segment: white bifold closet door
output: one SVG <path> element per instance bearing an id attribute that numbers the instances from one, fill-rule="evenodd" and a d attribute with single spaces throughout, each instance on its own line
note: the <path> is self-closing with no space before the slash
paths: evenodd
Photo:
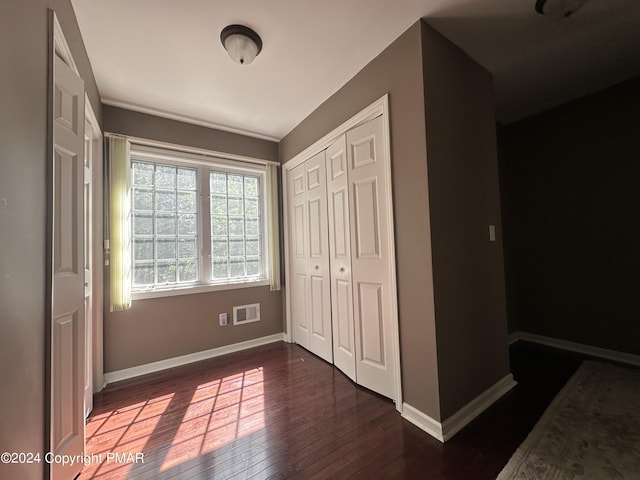
<path id="1" fill-rule="evenodd" d="M 394 314 L 395 284 L 392 268 L 395 260 L 391 243 L 393 238 L 391 201 L 389 160 L 386 156 L 385 140 L 382 117 L 378 117 L 346 133 L 347 162 L 348 168 L 351 241 L 351 260 L 353 293 L 354 330 L 356 342 L 356 369 L 357 383 L 395 400 L 395 362 L 392 322 L 397 321 Z"/>
<path id="2" fill-rule="evenodd" d="M 292 243 L 292 275 L 293 283 L 291 287 L 293 320 L 296 342 L 329 362 L 333 361 L 332 346 L 331 309 L 329 278 L 329 256 L 327 238 L 327 221 L 325 153 L 321 152 L 297 167 L 290 172 L 291 221 Z"/>
<path id="3" fill-rule="evenodd" d="M 393 300 L 396 293 L 391 268 L 393 261 L 388 228 L 392 229 L 389 172 L 382 118 L 378 117 L 349 131 L 328 148 L 290 171 L 289 181 L 292 281 L 291 296 L 295 341 L 319 356 L 331 362 L 357 383 L 394 400 L 396 390 L 392 322 L 396 321 L 393 311 Z M 330 297 L 324 291 L 330 289 Z"/>

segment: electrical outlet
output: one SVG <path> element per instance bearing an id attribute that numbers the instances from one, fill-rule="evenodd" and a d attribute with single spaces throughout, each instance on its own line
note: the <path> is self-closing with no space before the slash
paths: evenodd
<path id="1" fill-rule="evenodd" d="M 220 326 L 226 326 L 228 319 L 226 311 L 225 313 L 223 313 L 219 314 L 219 322 Z"/>

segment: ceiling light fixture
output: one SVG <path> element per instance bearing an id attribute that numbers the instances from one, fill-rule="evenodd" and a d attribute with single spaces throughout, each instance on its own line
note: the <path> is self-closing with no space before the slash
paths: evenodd
<path id="1" fill-rule="evenodd" d="M 229 25 L 222 30 L 220 37 L 222 44 L 227 51 L 230 57 L 236 62 L 243 65 L 251 63 L 260 52 L 262 48 L 262 41 L 259 35 L 251 29 L 242 25 Z"/>
<path id="2" fill-rule="evenodd" d="M 536 0 L 535 9 L 537 13 L 544 15 L 569 17 L 584 5 L 587 0 Z"/>

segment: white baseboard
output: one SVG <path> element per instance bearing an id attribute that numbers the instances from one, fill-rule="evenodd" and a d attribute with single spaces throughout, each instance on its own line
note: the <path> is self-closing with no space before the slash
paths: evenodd
<path id="1" fill-rule="evenodd" d="M 445 439 L 444 438 L 442 425 L 439 421 L 435 420 L 428 415 L 417 409 L 404 401 L 403 406 L 402 417 L 404 418 L 438 440 L 444 443 Z"/>
<path id="2" fill-rule="evenodd" d="M 517 385 L 510 373 L 479 395 L 443 422 L 439 422 L 409 404 L 404 403 L 402 416 L 409 421 L 443 443 L 450 439 L 507 392 Z"/>
<path id="3" fill-rule="evenodd" d="M 595 357 L 636 366 L 640 366 L 640 356 L 603 348 L 568 341 L 526 332 L 517 331 L 509 335 L 509 345 L 521 340 L 579 353 Z"/>
<path id="4" fill-rule="evenodd" d="M 104 377 L 105 381 L 105 385 L 115 382 L 183 365 L 224 355 L 271 343 L 279 342 L 283 340 L 283 334 L 280 333 L 272 335 L 207 350 L 142 365 L 116 371 L 105 373 Z"/>
<path id="5" fill-rule="evenodd" d="M 490 387 L 443 422 L 443 430 L 444 442 L 452 437 L 472 421 L 505 394 L 518 384 L 513 378 L 512 374 L 508 374 L 500 380 Z"/>

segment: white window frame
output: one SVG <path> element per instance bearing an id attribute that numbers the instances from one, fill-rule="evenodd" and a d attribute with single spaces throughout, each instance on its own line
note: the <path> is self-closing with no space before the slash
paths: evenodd
<path id="1" fill-rule="evenodd" d="M 198 225 L 198 264 L 199 280 L 190 284 L 156 285 L 147 288 L 133 287 L 132 300 L 209 292 L 270 285 L 270 273 L 268 269 L 268 260 L 269 250 L 267 230 L 267 197 L 266 166 L 219 157 L 148 146 L 131 143 L 131 162 L 137 161 L 197 169 Z M 209 180 L 212 171 L 236 174 L 248 174 L 258 176 L 260 184 L 260 206 L 261 268 L 263 275 L 256 279 L 227 279 L 220 281 L 211 280 L 212 273 L 211 258 L 211 224 Z"/>

